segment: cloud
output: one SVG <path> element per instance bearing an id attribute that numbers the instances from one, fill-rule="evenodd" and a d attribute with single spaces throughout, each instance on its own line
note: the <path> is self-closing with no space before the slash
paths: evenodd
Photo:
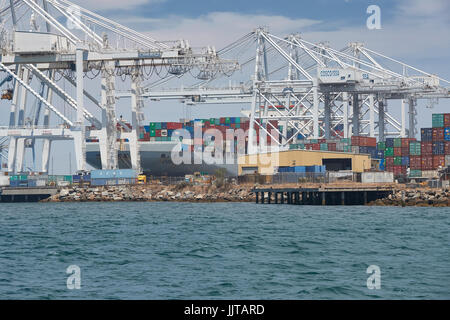
<path id="1" fill-rule="evenodd" d="M 382 8 L 382 30 L 368 30 L 363 20 L 360 25 L 348 25 L 343 21 L 335 22 L 332 29 L 328 23 L 317 20 L 302 18 L 292 18 L 276 15 L 254 15 L 229 12 L 214 12 L 194 18 L 177 16 L 171 16 L 159 18 L 126 17 L 118 20 L 124 24 L 149 34 L 159 41 L 185 39 L 193 46 L 200 46 L 213 45 L 219 49 L 232 42 L 259 26 L 268 26 L 271 33 L 282 36 L 295 32 L 300 32 L 305 39 L 312 42 L 328 41 L 333 47 L 339 49 L 354 41 L 363 42 L 367 47 L 396 58 L 415 59 L 431 58 L 440 59 L 447 57 L 450 50 L 450 43 L 442 40 L 448 38 L 448 32 L 450 25 L 446 11 L 448 0 L 432 0 L 427 7 L 419 0 L 404 0 L 394 9 L 396 14 L 388 21 L 383 21 L 383 10 L 388 10 Z M 411 16 L 418 12 L 428 12 L 426 16 Z M 428 8 L 422 10 L 422 5 Z"/>
<path id="2" fill-rule="evenodd" d="M 155 3 L 163 2 L 166 0 L 72 0 L 73 3 L 87 9 L 92 10 L 104 10 L 125 9 L 132 9 L 140 5 Z"/>
<path id="3" fill-rule="evenodd" d="M 230 12 L 214 12 L 194 18 L 188 18 L 177 16 L 170 16 L 166 18 L 157 19 L 147 18 L 129 18 L 121 19 L 120 22 L 129 26 L 137 28 L 140 26 L 145 25 L 148 32 L 151 36 L 160 41 L 185 39 L 189 40 L 191 46 L 200 46 L 213 45 L 220 48 L 234 41 L 244 35 L 250 32 L 259 26 L 265 26 L 269 27 L 270 31 L 277 34 L 288 34 L 319 23 L 321 21 L 309 19 L 294 19 L 282 16 L 254 15 L 248 15 Z"/>
<path id="4" fill-rule="evenodd" d="M 445 16 L 447 19 L 450 14 L 450 2 L 447 0 L 429 0 L 425 1 L 421 0 L 402 0 L 399 5 L 398 8 L 402 16 L 429 17 L 433 19 L 440 16 Z"/>

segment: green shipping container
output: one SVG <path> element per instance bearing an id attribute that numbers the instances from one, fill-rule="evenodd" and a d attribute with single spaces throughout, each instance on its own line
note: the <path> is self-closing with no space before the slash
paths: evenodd
<path id="1" fill-rule="evenodd" d="M 73 180 L 73 176 L 69 175 L 68 176 L 64 176 L 63 179 L 63 181 L 70 182 L 71 184 Z"/>
<path id="2" fill-rule="evenodd" d="M 156 123 L 155 124 L 155 129 L 157 130 L 161 130 L 162 127 L 160 122 Z"/>
<path id="3" fill-rule="evenodd" d="M 384 151 L 386 148 L 386 143 L 384 142 L 379 142 L 378 145 L 378 150 L 380 150 Z"/>
<path id="4" fill-rule="evenodd" d="M 432 114 L 432 127 L 435 128 L 440 127 L 444 127 L 444 114 Z"/>
<path id="5" fill-rule="evenodd" d="M 409 177 L 412 178 L 417 178 L 422 177 L 422 171 L 420 170 L 411 170 L 410 173 Z"/>
<path id="6" fill-rule="evenodd" d="M 298 147 L 298 145 L 296 144 L 290 144 L 289 149 L 292 150 L 296 150 Z"/>
<path id="7" fill-rule="evenodd" d="M 328 151 L 328 145 L 327 143 L 323 143 L 321 144 L 320 145 L 320 150 L 324 151 Z"/>
<path id="8" fill-rule="evenodd" d="M 226 118 L 225 119 L 225 124 L 230 124 L 231 122 L 230 118 L 228 117 Z"/>
<path id="9" fill-rule="evenodd" d="M 402 157 L 398 156 L 394 157 L 394 165 L 397 166 L 401 166 L 402 164 Z"/>
<path id="10" fill-rule="evenodd" d="M 346 152 L 352 152 L 352 147 L 349 145 L 344 145 L 343 148 L 343 150 L 341 151 Z"/>
<path id="11" fill-rule="evenodd" d="M 420 156 L 421 154 L 421 143 L 419 142 L 410 142 L 410 155 L 416 156 Z"/>
<path id="12" fill-rule="evenodd" d="M 235 120 L 235 124 L 240 124 L 241 122 L 241 118 L 240 117 L 236 117 Z"/>
<path id="13" fill-rule="evenodd" d="M 402 142 L 401 138 L 395 138 L 394 141 L 394 148 L 400 148 L 402 147 L 402 143 L 400 142 Z"/>
<path id="14" fill-rule="evenodd" d="M 156 125 L 154 122 L 150 122 L 149 125 L 150 129 L 155 129 Z"/>
<path id="15" fill-rule="evenodd" d="M 394 156 L 394 148 L 390 147 L 387 147 L 385 150 L 385 157 L 392 156 L 390 157 Z"/>
<path id="16" fill-rule="evenodd" d="M 318 143 L 318 139 L 310 139 L 308 142 L 308 143 L 313 144 L 317 144 Z"/>
<path id="17" fill-rule="evenodd" d="M 155 137 L 156 136 L 156 132 L 155 129 L 151 129 L 150 132 L 150 137 Z"/>
<path id="18" fill-rule="evenodd" d="M 341 142 L 341 143 L 350 145 L 351 143 L 351 138 L 344 138 L 340 140 Z"/>

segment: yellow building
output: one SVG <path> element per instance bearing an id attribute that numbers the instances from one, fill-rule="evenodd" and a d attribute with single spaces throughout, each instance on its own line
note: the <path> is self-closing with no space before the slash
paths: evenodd
<path id="1" fill-rule="evenodd" d="M 311 166 L 320 166 L 325 165 L 329 171 L 349 170 L 360 173 L 371 168 L 371 157 L 367 154 L 356 154 L 339 152 L 325 151 L 297 150 L 284 151 L 264 154 L 252 155 L 247 155 L 239 157 L 239 164 L 238 171 L 239 175 L 252 174 L 256 172 L 265 175 L 270 175 L 275 173 L 278 167 Z"/>

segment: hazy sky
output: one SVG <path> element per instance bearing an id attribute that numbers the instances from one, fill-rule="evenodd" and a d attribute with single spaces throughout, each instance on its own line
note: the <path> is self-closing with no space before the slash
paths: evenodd
<path id="1" fill-rule="evenodd" d="M 192 1 L 170 0 L 79 0 L 74 2 L 139 31 L 147 33 L 159 41 L 187 39 L 192 46 L 214 45 L 218 49 L 230 43 L 259 26 L 268 26 L 273 34 L 283 36 L 295 32 L 300 32 L 303 38 L 311 42 L 328 41 L 333 48 L 340 49 L 353 40 L 363 42 L 367 47 L 450 80 L 448 63 L 450 56 L 450 0 L 400 0 L 396 1 L 336 0 L 296 0 L 254 0 L 240 1 L 206 0 Z M 168 103 L 146 103 L 146 121 L 176 121 L 183 116 L 183 108 L 175 101 Z M 69 151 L 73 155 L 73 143 L 56 143 L 52 155 L 55 173 L 67 173 L 69 168 Z M 194 108 L 192 112 L 194 117 L 203 117 L 233 115 L 238 116 L 240 109 L 247 106 L 203 106 Z M 431 110 L 420 104 L 418 117 L 419 127 L 431 126 L 431 112 L 450 112 L 450 101 L 441 101 L 439 105 Z M 371 3 L 381 7 L 382 30 L 369 30 L 366 26 L 367 15 L 366 10 Z M 6 125 L 9 107 L 8 103 L 0 102 L 0 125 Z M 119 102 L 119 114 L 127 108 L 127 100 Z M 389 111 L 399 115 L 398 104 L 393 103 Z M 99 90 L 95 88 L 90 90 L 99 97 Z M 30 162 L 31 157 L 27 156 L 27 161 Z M 72 170 L 75 162 L 72 158 Z"/>

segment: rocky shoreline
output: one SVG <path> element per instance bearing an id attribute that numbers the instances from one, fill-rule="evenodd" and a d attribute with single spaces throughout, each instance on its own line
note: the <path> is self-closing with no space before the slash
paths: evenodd
<path id="1" fill-rule="evenodd" d="M 250 191 L 254 186 L 246 186 L 236 185 L 219 188 L 215 186 L 196 186 L 182 185 L 165 186 L 157 185 L 112 186 L 96 187 L 89 187 L 83 188 L 77 187 L 61 189 L 57 194 L 43 201 L 44 202 L 108 202 L 112 201 L 116 202 L 127 201 L 168 201 L 191 202 L 254 202 L 254 194 Z"/>
<path id="2" fill-rule="evenodd" d="M 377 200 L 368 204 L 374 206 L 405 206 L 428 207 L 445 207 L 450 206 L 450 189 L 403 189 L 401 190 L 397 190 L 386 198 Z"/>
<path id="3" fill-rule="evenodd" d="M 147 202 L 156 201 L 193 202 L 255 202 L 255 195 L 252 190 L 256 185 L 235 185 L 235 184 L 218 187 L 214 185 L 204 186 L 195 186 L 187 184 L 180 184 L 167 186 L 159 185 L 110 186 L 98 187 L 90 187 L 82 188 L 78 187 L 66 188 L 61 189 L 57 194 L 43 201 L 44 202 L 112 202 L 135 201 L 143 201 Z M 392 194 L 385 198 L 374 201 L 368 204 L 371 206 L 392 206 L 445 207 L 450 206 L 450 189 L 431 189 L 427 188 L 415 189 L 409 189 L 399 186 Z"/>

